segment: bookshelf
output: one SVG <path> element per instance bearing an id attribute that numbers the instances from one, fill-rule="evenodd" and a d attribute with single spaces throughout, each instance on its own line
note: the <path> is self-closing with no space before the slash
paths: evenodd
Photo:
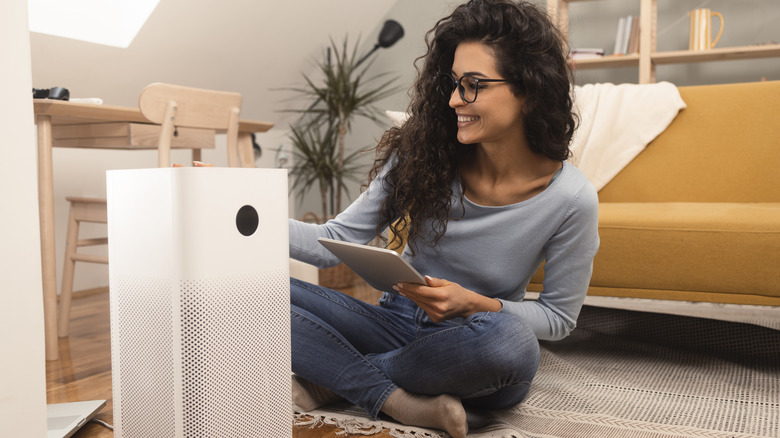
<path id="1" fill-rule="evenodd" d="M 656 52 L 657 30 L 657 16 L 658 0 L 634 0 L 640 2 L 640 28 L 639 53 L 622 56 L 607 56 L 597 59 L 586 59 L 574 61 L 575 69 L 594 69 L 603 68 L 638 67 L 639 72 L 638 83 L 655 83 L 655 65 L 751 59 L 780 57 L 780 44 L 767 44 L 761 45 L 717 48 L 706 51 L 691 51 L 685 50 Z M 557 23 L 565 36 L 568 32 L 569 22 L 568 3 L 589 0 L 547 0 L 547 9 L 549 14 Z"/>

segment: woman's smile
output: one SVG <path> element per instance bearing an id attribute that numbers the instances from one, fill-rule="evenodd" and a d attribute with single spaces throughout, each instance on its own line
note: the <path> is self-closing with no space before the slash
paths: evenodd
<path id="1" fill-rule="evenodd" d="M 471 115 L 464 115 L 458 114 L 457 116 L 457 120 L 459 128 L 464 127 L 465 127 L 476 121 L 480 119 L 480 117 L 479 116 Z"/>

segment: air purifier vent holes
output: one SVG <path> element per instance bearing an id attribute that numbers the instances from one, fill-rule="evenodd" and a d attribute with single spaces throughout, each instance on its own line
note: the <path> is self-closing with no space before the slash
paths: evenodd
<path id="1" fill-rule="evenodd" d="M 289 273 L 285 270 L 255 277 L 185 281 L 181 284 L 181 323 L 184 435 L 189 436 L 253 436 L 257 430 L 277 430 L 279 437 L 290 435 L 289 411 L 291 401 L 288 396 L 281 400 L 278 394 L 289 394 L 290 367 L 268 367 L 269 357 L 284 359 L 284 363 L 289 364 L 290 351 L 289 334 L 285 342 L 279 342 L 280 329 L 289 332 Z M 279 418 L 288 419 L 280 423 Z"/>
<path id="2" fill-rule="evenodd" d="M 171 321 L 172 313 L 170 299 L 171 284 L 168 280 L 133 278 L 121 278 L 117 281 L 118 291 L 111 292 L 112 306 L 118 306 L 116 312 L 112 312 L 112 331 L 119 333 L 118 346 L 121 352 L 119 370 L 112 364 L 115 400 L 121 400 L 121 436 L 128 437 L 174 436 L 175 424 L 171 420 L 174 416 L 174 382 Z M 128 418 L 144 418 L 143 422 L 122 420 Z M 120 369 L 122 373 L 121 384 L 117 385 Z M 124 330 L 117 331 L 117 322 Z M 121 391 L 121 397 L 117 397 L 117 391 Z M 118 322 L 113 318 L 118 314 Z"/>

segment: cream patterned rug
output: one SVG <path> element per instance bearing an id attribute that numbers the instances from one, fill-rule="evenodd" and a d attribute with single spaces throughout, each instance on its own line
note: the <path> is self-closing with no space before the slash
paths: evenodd
<path id="1" fill-rule="evenodd" d="M 599 437 L 659 438 L 676 437 L 780 437 L 780 331 L 751 325 L 678 316 L 607 309 L 585 306 L 580 317 L 578 328 L 566 339 L 556 342 L 542 342 L 541 365 L 528 397 L 524 402 L 504 411 L 469 411 L 470 437 Z M 446 437 L 444 433 L 433 430 L 407 427 L 390 421 L 371 421 L 361 409 L 346 405 L 334 405 L 326 409 L 304 414 L 296 409 L 296 423 L 316 426 L 323 423 L 339 425 L 348 433 L 369 435 L 386 429 L 396 437 Z"/>

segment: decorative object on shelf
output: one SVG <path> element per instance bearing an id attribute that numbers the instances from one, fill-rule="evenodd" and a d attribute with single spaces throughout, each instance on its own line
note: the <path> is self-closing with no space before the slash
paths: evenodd
<path id="1" fill-rule="evenodd" d="M 290 89 L 312 103 L 303 110 L 290 110 L 301 114 L 301 118 L 291 126 L 291 138 L 294 158 L 290 173 L 294 179 L 292 187 L 301 199 L 314 185 L 320 190 L 322 211 L 317 220 L 321 223 L 342 210 L 342 193 L 347 193 L 345 182 L 349 180 L 357 181 L 363 170 L 356 162 L 361 150 L 348 153 L 345 149 L 345 139 L 350 130 L 352 119 L 361 116 L 382 124 L 381 111 L 374 105 L 380 100 L 397 92 L 396 77 L 388 78 L 388 73 L 381 73 L 369 77 L 367 74 L 372 62 L 365 63 L 377 49 L 390 47 L 403 36 L 403 29 L 396 21 L 388 20 L 380 32 L 379 41 L 365 56 L 357 57 L 358 41 L 350 51 L 347 36 L 340 48 L 332 39 L 324 61 L 316 63 L 322 78 L 322 83 L 304 74 L 305 85 Z"/>
<path id="2" fill-rule="evenodd" d="M 571 50 L 569 56 L 571 60 L 592 59 L 597 59 L 602 58 L 605 54 L 605 50 L 601 48 L 575 48 Z"/>
<path id="3" fill-rule="evenodd" d="M 694 51 L 702 51 L 709 50 L 715 47 L 721 36 L 724 30 L 725 22 L 722 14 L 718 12 L 714 12 L 707 8 L 700 8 L 692 10 L 688 13 L 690 18 L 689 41 L 689 50 Z M 716 38 L 712 38 L 713 29 L 712 22 L 712 16 L 717 16 L 720 20 L 720 25 Z"/>

